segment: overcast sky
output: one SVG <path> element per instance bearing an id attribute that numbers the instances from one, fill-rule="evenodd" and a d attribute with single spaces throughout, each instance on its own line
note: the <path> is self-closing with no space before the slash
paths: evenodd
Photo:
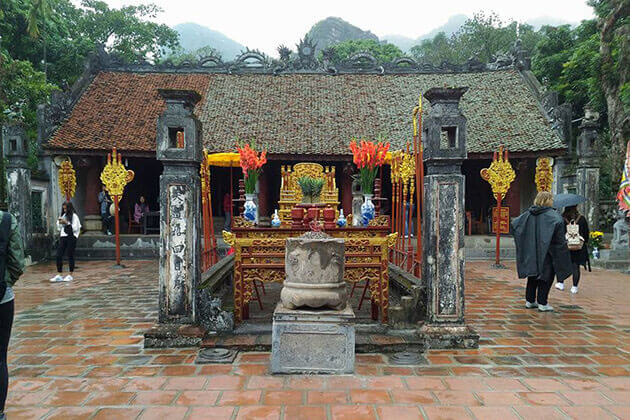
<path id="1" fill-rule="evenodd" d="M 390 0 L 372 1 L 340 0 L 315 0 L 311 1 L 289 0 L 272 1 L 230 0 L 104 0 L 112 7 L 151 2 L 160 6 L 165 11 L 156 18 L 160 22 L 172 26 L 180 23 L 194 22 L 218 31 L 243 45 L 260 49 L 267 53 L 276 55 L 276 48 L 280 43 L 292 47 L 308 30 L 315 22 L 330 16 L 340 17 L 364 30 L 370 30 L 378 36 L 394 34 L 415 38 L 445 23 L 451 15 L 462 14 L 470 16 L 477 11 L 496 12 L 504 20 L 514 19 L 521 22 L 542 17 L 548 17 L 574 23 L 593 17 L 591 8 L 586 4 L 586 0 L 528 0 L 524 1 L 508 0 Z"/>

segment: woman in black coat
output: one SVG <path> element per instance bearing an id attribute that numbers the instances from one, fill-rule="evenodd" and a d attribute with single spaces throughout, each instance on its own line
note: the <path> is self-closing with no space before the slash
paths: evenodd
<path id="1" fill-rule="evenodd" d="M 564 280 L 572 273 L 571 266 L 571 260 L 565 237 L 565 226 L 562 217 L 552 208 L 553 202 L 553 195 L 548 192 L 539 192 L 532 207 L 512 221 L 512 225 L 516 248 L 518 278 L 527 278 L 526 295 L 526 308 L 536 308 L 540 311 L 552 311 L 553 307 L 548 304 L 548 296 L 554 277 Z"/>
<path id="2" fill-rule="evenodd" d="M 567 207 L 563 213 L 563 217 L 565 222 L 565 230 L 567 225 L 573 221 L 579 226 L 579 234 L 584 239 L 584 243 L 581 249 L 574 251 L 570 251 L 572 266 L 573 285 L 571 289 L 571 293 L 578 293 L 578 285 L 580 278 L 580 266 L 584 266 L 586 269 L 589 262 L 588 246 L 587 245 L 590 233 L 587 221 L 585 217 L 579 213 L 576 206 L 570 206 L 572 207 Z M 556 288 L 560 290 L 564 290 L 564 280 L 557 279 Z"/>

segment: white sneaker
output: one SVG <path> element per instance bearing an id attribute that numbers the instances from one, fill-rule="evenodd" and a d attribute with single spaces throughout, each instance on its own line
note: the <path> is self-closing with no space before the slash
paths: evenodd
<path id="1" fill-rule="evenodd" d="M 570 290 L 571 293 L 573 294 L 577 294 L 578 292 L 578 287 L 576 286 L 572 286 Z"/>
<path id="2" fill-rule="evenodd" d="M 554 311 L 554 308 L 550 305 L 549 304 L 545 305 L 540 305 L 539 303 L 538 308 L 538 310 L 541 312 Z"/>
<path id="3" fill-rule="evenodd" d="M 560 282 L 557 282 L 555 285 L 555 286 L 558 290 L 563 291 L 564 289 L 564 283 Z"/>
<path id="4" fill-rule="evenodd" d="M 538 308 L 538 304 L 537 303 L 533 303 L 526 301 L 526 305 L 525 306 L 527 309 Z"/>
<path id="5" fill-rule="evenodd" d="M 54 283 L 55 282 L 63 282 L 64 280 L 62 276 L 58 274 L 49 280 L 49 281 Z"/>
<path id="6" fill-rule="evenodd" d="M 67 275 L 64 279 L 63 277 L 63 281 L 66 282 L 70 282 L 74 279 L 73 278 L 71 275 Z"/>

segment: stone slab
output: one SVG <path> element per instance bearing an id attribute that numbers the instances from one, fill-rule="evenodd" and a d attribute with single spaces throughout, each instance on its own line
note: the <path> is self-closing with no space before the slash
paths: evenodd
<path id="1" fill-rule="evenodd" d="M 354 372 L 355 348 L 354 312 L 349 305 L 342 311 L 326 310 L 288 310 L 279 303 L 274 312 L 272 331 L 272 345 L 271 372 L 275 374 L 348 374 Z"/>

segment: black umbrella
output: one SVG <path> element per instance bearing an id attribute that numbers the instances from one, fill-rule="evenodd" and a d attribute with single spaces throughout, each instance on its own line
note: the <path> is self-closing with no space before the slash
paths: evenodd
<path id="1" fill-rule="evenodd" d="M 569 207 L 574 206 L 586 201 L 585 197 L 580 195 L 568 193 L 564 193 L 555 195 L 554 200 L 554 208 Z"/>

